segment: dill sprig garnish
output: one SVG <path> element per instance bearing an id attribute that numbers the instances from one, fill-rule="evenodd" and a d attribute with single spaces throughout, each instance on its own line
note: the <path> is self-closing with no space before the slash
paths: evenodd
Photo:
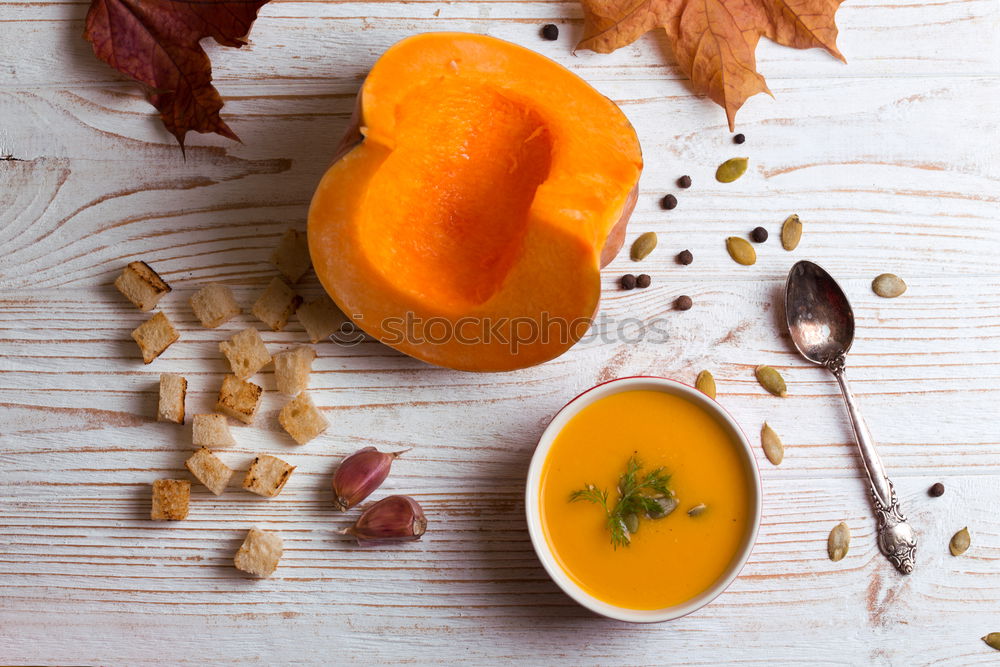
<path id="1" fill-rule="evenodd" d="M 677 506 L 668 484 L 670 477 L 661 466 L 641 475 L 643 465 L 637 455 L 633 455 L 628 460 L 625 471 L 620 478 L 617 489 L 618 497 L 613 508 L 609 506 L 607 490 L 598 488 L 593 484 L 586 484 L 584 488 L 571 493 L 570 502 L 585 501 L 598 505 L 604 510 L 612 544 L 615 549 L 629 545 L 639 517 L 654 518 L 662 518 L 671 512 Z M 629 522 L 633 523 L 633 529 L 629 530 Z"/>

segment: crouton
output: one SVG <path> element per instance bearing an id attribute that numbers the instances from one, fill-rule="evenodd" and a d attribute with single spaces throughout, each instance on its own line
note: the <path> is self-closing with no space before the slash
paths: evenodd
<path id="1" fill-rule="evenodd" d="M 223 447 L 234 446 L 236 442 L 230 432 L 226 416 L 221 414 L 200 414 L 193 417 L 193 445 L 201 447 Z"/>
<path id="2" fill-rule="evenodd" d="M 341 326 L 349 320 L 329 297 L 325 295 L 317 299 L 304 304 L 299 307 L 296 314 L 309 336 L 312 343 L 316 343 L 321 340 L 328 339 L 335 333 L 341 331 Z"/>
<path id="3" fill-rule="evenodd" d="M 283 394 L 293 396 L 306 389 L 311 371 L 311 365 L 316 355 L 315 351 L 310 347 L 302 345 L 275 354 L 273 358 L 275 367 L 275 378 L 278 391 Z"/>
<path id="4" fill-rule="evenodd" d="M 302 392 L 282 408 L 279 414 L 279 421 L 283 427 L 298 444 L 305 444 L 326 430 L 329 423 L 312 401 L 311 397 L 306 392 Z"/>
<path id="5" fill-rule="evenodd" d="M 124 268 L 122 273 L 114 282 L 115 287 L 137 307 L 142 311 L 148 311 L 153 309 L 163 295 L 171 291 L 169 286 L 147 263 L 140 261 L 132 261 Z"/>
<path id="6" fill-rule="evenodd" d="M 302 302 L 302 298 L 296 294 L 279 278 L 275 277 L 253 305 L 252 312 L 255 316 L 269 326 L 273 331 L 281 331 L 286 325 L 288 320 Z"/>
<path id="7" fill-rule="evenodd" d="M 293 284 L 299 281 L 311 266 L 311 261 L 306 234 L 293 229 L 288 229 L 283 236 L 279 244 L 270 257 L 270 261 L 289 282 Z"/>
<path id="8" fill-rule="evenodd" d="M 145 364 L 151 363 L 166 349 L 180 338 L 179 334 L 167 317 L 163 312 L 158 312 L 151 318 L 139 326 L 130 335 L 138 344 Z"/>
<path id="9" fill-rule="evenodd" d="M 225 489 L 235 471 L 227 466 L 214 454 L 208 448 L 202 447 L 185 461 L 185 465 L 195 478 L 216 495 L 220 495 Z"/>
<path id="10" fill-rule="evenodd" d="M 234 335 L 227 340 L 220 342 L 219 348 L 229 361 L 234 375 L 242 380 L 246 380 L 255 374 L 272 360 L 256 328 L 250 327 Z"/>
<path id="11" fill-rule="evenodd" d="M 151 516 L 152 520 L 183 520 L 188 516 L 190 492 L 190 482 L 185 480 L 161 479 L 153 482 L 153 492 Z"/>
<path id="12" fill-rule="evenodd" d="M 243 488 L 256 494 L 267 497 L 273 497 L 279 494 L 288 480 L 295 467 L 278 458 L 269 455 L 261 454 L 255 458 L 247 472 L 242 484 Z"/>
<path id="13" fill-rule="evenodd" d="M 190 298 L 190 304 L 194 313 L 204 327 L 209 328 L 216 328 L 241 312 L 240 308 L 236 302 L 230 289 L 224 285 L 213 283 L 203 287 Z"/>
<path id="14" fill-rule="evenodd" d="M 215 408 L 218 411 L 242 422 L 248 425 L 252 422 L 261 402 L 262 388 L 256 384 L 242 380 L 232 375 L 227 375 L 224 379 Z"/>
<path id="15" fill-rule="evenodd" d="M 185 378 L 177 374 L 163 373 L 160 377 L 157 421 L 169 422 L 183 424 L 185 420 L 185 402 L 187 383 Z"/>
<path id="16" fill-rule="evenodd" d="M 283 553 L 283 541 L 278 533 L 251 528 L 234 559 L 235 568 L 258 577 L 268 577 L 275 571 Z"/>

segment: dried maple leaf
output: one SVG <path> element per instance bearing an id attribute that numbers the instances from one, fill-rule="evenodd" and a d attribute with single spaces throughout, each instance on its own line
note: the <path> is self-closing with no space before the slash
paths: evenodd
<path id="1" fill-rule="evenodd" d="M 760 37 L 765 36 L 783 45 L 798 48 L 822 47 L 838 59 L 845 60 L 836 46 L 837 29 L 834 16 L 842 0 L 581 0 L 585 16 L 585 31 L 578 47 L 601 53 L 609 53 L 632 42 L 650 30 L 663 28 L 672 44 L 680 67 L 690 78 L 695 89 L 705 94 L 725 109 L 730 128 L 734 129 L 736 112 L 749 97 L 760 92 L 770 93 L 762 76 L 756 71 L 755 50 Z"/>
<path id="2" fill-rule="evenodd" d="M 235 140 L 239 139 L 218 114 L 224 102 L 212 84 L 211 62 L 199 43 L 202 38 L 213 37 L 219 44 L 238 48 L 242 46 L 259 10 L 269 0 L 93 0 L 87 16 L 84 36 L 92 45 L 95 55 L 115 69 L 147 86 L 149 100 L 160 112 L 164 125 L 177 139 L 182 148 L 187 131 L 213 132 Z"/>

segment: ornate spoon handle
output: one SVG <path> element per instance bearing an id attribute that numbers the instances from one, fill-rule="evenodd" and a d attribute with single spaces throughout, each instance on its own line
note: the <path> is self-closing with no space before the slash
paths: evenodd
<path id="1" fill-rule="evenodd" d="M 901 573 L 908 574 L 913 571 L 916 542 L 915 533 L 900 510 L 893 484 L 889 479 L 876 450 L 875 443 L 858 409 L 857 403 L 845 377 L 845 358 L 840 356 L 825 365 L 837 379 L 846 403 L 863 464 L 870 482 L 873 504 L 877 519 L 878 545 L 880 550 Z"/>

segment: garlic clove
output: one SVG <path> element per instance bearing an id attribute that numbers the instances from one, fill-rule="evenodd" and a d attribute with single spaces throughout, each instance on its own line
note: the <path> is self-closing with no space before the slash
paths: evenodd
<path id="1" fill-rule="evenodd" d="M 344 459 L 333 476 L 334 505 L 342 512 L 353 507 L 365 499 L 381 485 L 388 476 L 393 460 L 408 450 L 392 453 L 383 453 L 372 447 L 365 447 Z"/>
<path id="2" fill-rule="evenodd" d="M 418 502 L 409 496 L 395 495 L 380 500 L 364 510 L 353 526 L 338 531 L 342 534 L 354 536 L 360 545 L 417 540 L 426 532 L 427 522 L 422 509 Z"/>

